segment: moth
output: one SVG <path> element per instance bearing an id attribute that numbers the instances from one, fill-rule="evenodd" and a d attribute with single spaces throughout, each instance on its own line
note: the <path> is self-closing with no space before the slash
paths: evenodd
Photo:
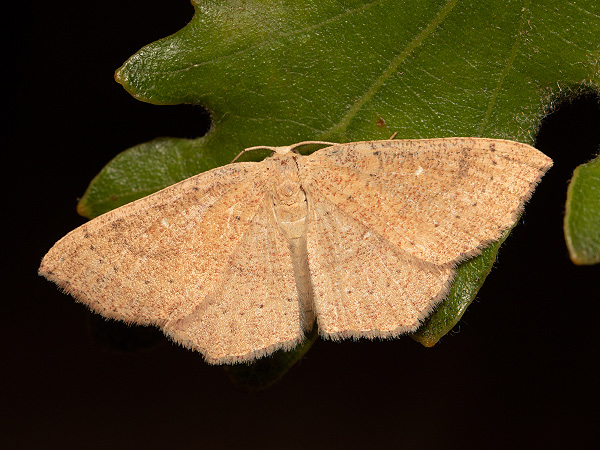
<path id="1" fill-rule="evenodd" d="M 201 353 L 209 364 L 248 362 L 277 350 L 294 348 L 315 325 L 323 338 L 391 338 L 415 330 L 447 293 L 458 263 L 474 256 L 514 224 L 543 174 L 552 166 L 552 160 L 531 146 L 506 140 L 457 138 L 369 141 L 330 145 L 304 157 L 296 151 L 303 143 L 285 147 L 269 147 L 274 154 L 261 162 L 238 162 L 204 172 L 93 219 L 58 241 L 43 259 L 39 273 L 104 317 L 142 325 L 155 325 L 179 344 Z"/>

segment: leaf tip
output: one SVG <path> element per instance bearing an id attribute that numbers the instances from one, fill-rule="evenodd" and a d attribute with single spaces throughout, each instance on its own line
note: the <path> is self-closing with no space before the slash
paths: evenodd
<path id="1" fill-rule="evenodd" d="M 423 346 L 427 348 L 431 348 L 435 346 L 441 337 L 442 336 L 429 336 L 425 334 L 419 334 L 418 331 L 417 332 L 410 335 L 411 338 Z"/>
<path id="2" fill-rule="evenodd" d="M 123 67 L 122 66 L 115 70 L 114 75 L 114 80 L 119 84 L 124 85 L 125 79 L 125 78 L 122 74 L 122 69 Z"/>
<path id="3" fill-rule="evenodd" d="M 85 197 L 78 202 L 76 209 L 79 215 L 87 218 L 90 219 L 92 218 L 92 212 L 87 205 L 87 202 L 85 201 Z"/>

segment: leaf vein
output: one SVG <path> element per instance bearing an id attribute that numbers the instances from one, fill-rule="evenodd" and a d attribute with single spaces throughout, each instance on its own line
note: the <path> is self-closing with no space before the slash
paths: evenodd
<path id="1" fill-rule="evenodd" d="M 453 9 L 458 0 L 449 0 L 446 4 L 423 30 L 398 54 L 364 94 L 360 98 L 355 101 L 353 105 L 337 124 L 325 132 L 321 137 L 324 138 L 344 131 L 352 119 L 361 109 L 377 92 L 392 75 L 396 72 L 398 68 L 406 59 L 413 52 L 429 37 L 430 37 Z"/>
<path id="2" fill-rule="evenodd" d="M 491 94 L 485 114 L 478 131 L 478 136 L 481 136 L 489 123 L 493 111 L 497 103 L 497 100 L 503 84 L 514 64 L 519 48 L 524 36 L 524 29 L 526 21 L 526 14 L 530 9 L 530 0 L 525 0 L 521 12 L 521 16 L 519 24 L 518 34 L 512 47 L 511 52 L 506 62 L 496 85 Z"/>

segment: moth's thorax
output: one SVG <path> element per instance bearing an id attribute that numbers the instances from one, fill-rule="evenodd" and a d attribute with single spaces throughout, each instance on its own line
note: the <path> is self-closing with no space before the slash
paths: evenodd
<path id="1" fill-rule="evenodd" d="M 273 210 L 278 224 L 281 230 L 288 240 L 293 239 L 297 239 L 305 236 L 308 216 L 308 207 L 305 193 L 300 183 L 299 174 L 298 159 L 302 157 L 293 153 L 275 154 L 269 161 L 271 162 L 270 175 L 270 180 L 272 188 L 272 194 Z"/>

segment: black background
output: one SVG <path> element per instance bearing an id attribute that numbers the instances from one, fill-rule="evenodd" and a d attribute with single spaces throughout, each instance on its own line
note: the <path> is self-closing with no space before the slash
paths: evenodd
<path id="1" fill-rule="evenodd" d="M 275 386 L 259 394 L 237 392 L 219 367 L 207 366 L 199 355 L 165 341 L 150 351 L 116 353 L 92 339 L 89 312 L 36 274 L 40 259 L 56 240 L 85 221 L 75 213 L 76 201 L 92 178 L 118 151 L 159 136 L 199 137 L 206 129 L 206 117 L 201 108 L 152 106 L 132 99 L 112 78 L 114 70 L 143 45 L 176 31 L 190 20 L 193 10 L 187 0 L 111 0 L 102 2 L 29 2 L 3 19 L 15 26 L 3 49 L 9 81 L 5 86 L 8 135 L 3 154 L 4 234 L 2 316 L 2 412 L 0 448 L 92 449 L 183 448 L 221 449 L 504 448 L 567 448 L 595 440 L 597 429 L 598 381 L 599 267 L 575 267 L 569 260 L 561 231 L 567 183 L 575 166 L 593 157 L 600 142 L 600 111 L 595 96 L 567 103 L 546 119 L 535 146 L 554 159 L 555 165 L 538 188 L 522 220 L 503 247 L 496 266 L 459 325 L 434 348 L 427 349 L 408 338 L 382 342 L 317 342 L 304 359 Z"/>

